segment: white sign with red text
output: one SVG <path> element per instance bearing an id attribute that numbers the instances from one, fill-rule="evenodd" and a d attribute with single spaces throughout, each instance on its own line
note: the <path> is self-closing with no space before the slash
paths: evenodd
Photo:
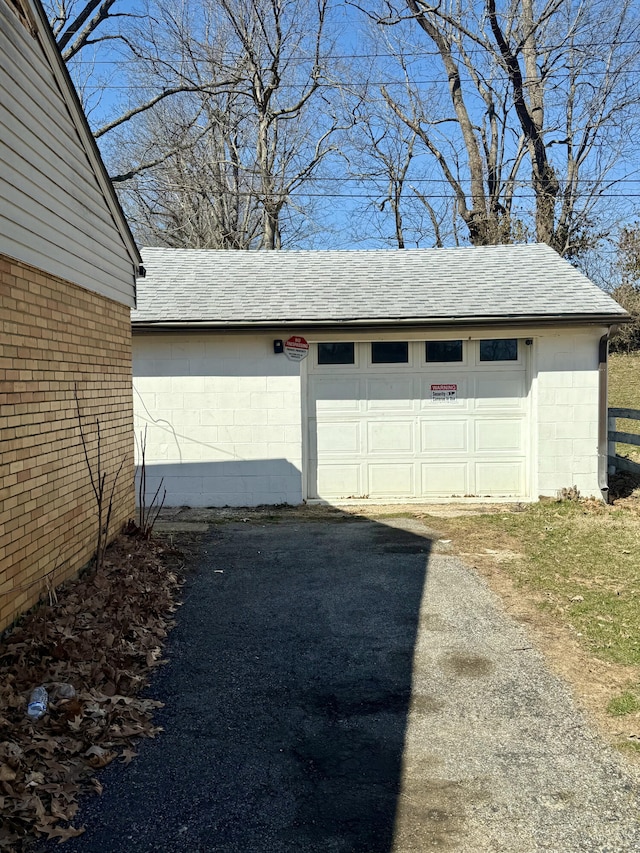
<path id="1" fill-rule="evenodd" d="M 457 398 L 457 384 L 431 384 L 431 398 L 433 402 L 445 402 L 443 403 L 455 402 Z"/>
<path id="2" fill-rule="evenodd" d="M 300 336 L 293 336 L 284 342 L 284 351 L 288 358 L 293 361 L 301 361 L 308 356 L 309 348 L 309 344 L 306 339 Z"/>

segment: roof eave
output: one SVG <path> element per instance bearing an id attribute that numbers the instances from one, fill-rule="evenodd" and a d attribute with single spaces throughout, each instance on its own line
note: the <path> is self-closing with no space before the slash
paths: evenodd
<path id="1" fill-rule="evenodd" d="M 351 328 L 360 330 L 390 328 L 415 328 L 419 327 L 440 328 L 470 328 L 482 326 L 556 326 L 579 325 L 616 325 L 631 321 L 629 314 L 592 313 L 549 315 L 508 315 L 473 317 L 446 317 L 386 318 L 382 319 L 368 318 L 331 319 L 321 320 L 305 318 L 293 319 L 275 319 L 255 321 L 185 320 L 132 320 L 133 331 L 138 333 L 187 330 L 248 331 L 293 328 L 313 328 L 337 331 Z"/>

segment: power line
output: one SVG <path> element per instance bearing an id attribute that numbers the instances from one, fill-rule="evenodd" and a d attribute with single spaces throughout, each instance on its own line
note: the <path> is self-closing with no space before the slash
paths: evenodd
<path id="1" fill-rule="evenodd" d="M 413 51 L 382 51 L 334 54 L 330 53 L 322 54 L 320 58 L 322 62 L 333 61 L 373 59 L 423 59 L 427 57 L 435 58 L 440 56 L 438 49 L 417 49 Z M 602 48 L 604 42 L 600 41 L 584 42 L 572 46 L 562 43 L 551 45 L 538 45 L 539 54 L 546 54 L 550 51 L 569 52 L 579 53 L 597 48 Z M 498 53 L 498 49 L 492 46 L 488 48 L 478 47 L 470 47 L 465 49 L 465 55 L 472 56 L 476 54 L 484 56 Z M 237 61 L 241 53 L 228 52 L 219 54 L 215 57 L 222 65 L 226 62 L 231 63 Z M 313 55 L 306 55 L 302 54 L 294 57 L 285 57 L 286 62 L 314 63 L 317 58 Z M 75 64 L 97 65 L 102 64 L 112 64 L 111 60 L 92 60 L 73 57 L 71 61 Z M 640 38 L 615 40 L 616 47 L 629 46 L 640 47 Z M 117 64 L 145 62 L 150 60 L 134 57 L 119 59 Z M 175 57 L 164 56 L 157 53 L 152 59 L 161 62 L 175 61 Z M 197 39 L 192 40 L 197 43 Z"/>
<path id="2" fill-rule="evenodd" d="M 328 81 L 319 83 L 319 88 L 337 90 L 347 88 L 356 90 L 360 88 L 364 89 L 373 87 L 380 88 L 437 85 L 443 86 L 448 84 L 448 77 L 441 77 L 401 80 L 393 80 L 361 81 L 351 82 L 343 80 L 339 82 Z M 550 82 L 556 83 L 563 82 L 570 82 L 588 87 L 593 91 L 593 78 L 618 77 L 640 77 L 640 68 L 634 69 L 621 69 L 613 74 L 606 71 L 592 71 L 576 76 L 569 74 L 557 74 L 541 80 L 524 80 L 523 84 L 525 88 Z M 136 83 L 124 84 L 115 84 L 102 82 L 98 79 L 92 85 L 98 90 L 123 91 L 139 90 L 143 87 Z M 278 89 L 290 89 L 303 90 L 309 86 L 309 81 L 297 83 L 290 83 L 278 82 Z M 216 86 L 216 81 L 209 83 L 188 83 L 194 86 L 202 85 L 202 89 L 195 92 L 179 92 L 175 94 L 198 94 Z M 220 94 L 234 88 L 227 83 L 220 83 Z M 463 81 L 471 82 L 471 78 L 462 74 Z M 184 81 L 190 79 L 186 77 L 176 79 Z M 238 81 L 239 85 L 250 81 Z M 493 85 L 498 81 L 494 80 L 490 82 Z M 86 81 L 83 86 L 90 85 Z"/>
<path id="3" fill-rule="evenodd" d="M 308 179 L 308 183 L 338 183 L 343 184 L 348 183 L 359 184 L 364 183 L 379 182 L 388 184 L 389 180 L 387 176 L 377 177 L 373 176 L 318 176 Z M 615 185 L 628 183 L 637 184 L 640 190 L 640 175 L 636 178 L 631 177 L 606 179 L 590 178 L 579 179 L 578 183 L 583 186 L 588 185 L 608 184 Z M 408 186 L 415 184 L 437 184 L 450 185 L 446 178 L 438 177 L 417 177 L 413 179 L 405 178 L 404 183 Z M 530 181 L 519 179 L 510 184 L 515 187 L 528 188 L 532 185 Z M 249 176 L 253 174 L 252 170 L 248 168 L 243 171 Z M 471 179 L 460 179 L 462 185 Z"/>
<path id="4" fill-rule="evenodd" d="M 307 190 L 301 189 L 288 194 L 296 198 L 362 199 L 379 202 L 384 193 L 342 192 L 311 192 Z M 640 191 L 632 193 L 599 193 L 597 198 L 624 199 L 640 199 Z M 158 189 L 159 194 L 169 191 L 176 191 L 181 192 L 193 190 L 193 185 L 184 185 L 163 183 Z M 261 196 L 261 192 L 239 191 L 234 190 L 230 192 L 234 197 L 257 198 Z M 428 193 L 428 199 L 445 200 L 451 200 L 454 196 L 450 193 L 438 193 Z M 513 201 L 531 201 L 531 195 L 519 194 L 512 195 Z M 122 183 L 123 189 L 127 187 Z M 277 197 L 278 193 L 272 194 Z"/>

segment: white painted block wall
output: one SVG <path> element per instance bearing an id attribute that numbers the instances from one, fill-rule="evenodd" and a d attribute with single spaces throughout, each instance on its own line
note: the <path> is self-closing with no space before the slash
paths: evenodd
<path id="1" fill-rule="evenodd" d="M 569 332 L 565 330 L 545 333 L 535 340 L 533 419 L 534 428 L 537 432 L 537 486 L 532 497 L 557 495 L 561 489 L 577 486 L 582 496 L 602 497 L 598 486 L 599 360 L 599 342 L 606 329 L 595 327 L 584 331 Z"/>
<path id="2" fill-rule="evenodd" d="M 147 493 L 150 499 L 162 476 L 167 490 L 166 506 L 244 506 L 285 503 L 298 504 L 302 501 L 300 365 L 272 352 L 274 335 L 254 336 L 191 333 L 187 334 L 133 335 L 134 417 L 137 441 L 146 426 Z"/>
<path id="3" fill-rule="evenodd" d="M 244 506 L 285 503 L 298 504 L 306 497 L 302 492 L 302 413 L 300 365 L 272 352 L 275 334 L 241 335 L 178 333 L 133 336 L 134 411 L 137 438 L 147 426 L 147 492 L 152 494 L 162 476 L 167 489 L 166 506 Z M 607 329 L 597 327 L 581 330 L 494 330 L 482 336 L 533 338 L 530 367 L 531 438 L 530 499 L 546 496 L 555 497 L 561 489 L 576 486 L 582 495 L 600 497 L 598 481 L 598 448 L 599 340 Z M 424 334 L 416 331 L 413 336 L 422 340 Z"/>

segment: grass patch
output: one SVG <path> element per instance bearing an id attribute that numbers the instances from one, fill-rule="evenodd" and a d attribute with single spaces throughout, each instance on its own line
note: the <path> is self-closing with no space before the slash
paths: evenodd
<path id="1" fill-rule="evenodd" d="M 505 556 L 500 561 L 501 570 L 506 571 L 520 588 L 562 623 L 572 627 L 592 654 L 618 664 L 640 666 L 640 516 L 631 508 L 606 507 L 595 502 L 581 503 L 565 501 L 530 505 L 520 512 L 506 512 L 434 520 L 434 525 L 467 552 L 472 550 L 480 559 L 499 549 Z"/>
<path id="2" fill-rule="evenodd" d="M 626 354 L 616 353 L 610 355 L 608 368 L 609 372 L 609 407 L 615 407 L 631 408 L 640 410 L 640 353 L 634 353 Z M 640 447 L 619 443 L 616 446 L 616 452 L 620 455 L 624 455 L 640 463 Z M 617 419 L 617 429 L 625 432 L 640 433 L 640 422 L 626 419 Z"/>
<path id="3" fill-rule="evenodd" d="M 621 742 L 617 745 L 622 749 L 624 749 L 636 754 L 640 753 L 640 743 L 636 740 L 632 741 Z"/>
<path id="4" fill-rule="evenodd" d="M 607 707 L 607 711 L 613 716 L 622 716 L 640 711 L 640 700 L 632 691 L 627 691 L 621 695 L 610 700 Z"/>

